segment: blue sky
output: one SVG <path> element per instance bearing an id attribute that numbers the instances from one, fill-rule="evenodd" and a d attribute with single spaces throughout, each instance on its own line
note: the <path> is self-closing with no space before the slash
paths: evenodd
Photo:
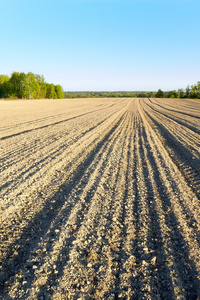
<path id="1" fill-rule="evenodd" d="M 137 90 L 156 90 L 160 89 L 167 90 L 184 88 L 189 84 L 193 84 L 200 80 L 200 0 L 194 0 L 82 0 L 0 0 L 0 74 L 10 75 L 14 71 L 26 73 L 30 71 L 44 76 L 47 82 L 62 85 L 65 91 L 94 90 L 98 91 Z"/>

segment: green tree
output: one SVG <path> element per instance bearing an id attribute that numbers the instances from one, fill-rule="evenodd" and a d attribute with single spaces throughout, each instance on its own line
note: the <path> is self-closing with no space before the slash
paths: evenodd
<path id="1" fill-rule="evenodd" d="M 9 81 L 9 96 L 12 98 L 20 98 L 20 91 L 21 87 L 20 82 L 19 72 L 13 72 Z"/>
<path id="2" fill-rule="evenodd" d="M 24 85 L 23 94 L 23 98 L 30 99 L 38 98 L 36 97 L 37 93 L 37 88 L 38 88 L 36 83 L 35 80 L 35 76 L 32 72 L 28 72 L 30 73 L 26 74 Z"/>
<path id="3" fill-rule="evenodd" d="M 47 84 L 46 97 L 46 98 L 51 99 L 56 99 L 57 98 L 57 94 L 56 93 L 54 84 Z"/>
<path id="4" fill-rule="evenodd" d="M 170 91 L 169 96 L 169 98 L 177 98 L 177 93 L 174 89 L 173 91 Z"/>
<path id="5" fill-rule="evenodd" d="M 5 75 L 0 75 L 0 98 L 6 98 L 8 97 L 9 89 L 9 76 Z"/>
<path id="6" fill-rule="evenodd" d="M 64 97 L 64 92 L 61 86 L 60 85 L 56 85 L 55 87 L 55 91 L 58 99 L 63 99 Z"/>
<path id="7" fill-rule="evenodd" d="M 177 97 L 179 98 L 183 98 L 184 96 L 184 90 L 182 89 L 178 89 Z"/>
<path id="8" fill-rule="evenodd" d="M 159 98 L 163 98 L 164 94 L 164 93 L 160 88 L 155 95 L 155 97 Z"/>
<path id="9" fill-rule="evenodd" d="M 186 88 L 186 93 L 185 91 L 186 98 L 190 98 L 190 92 L 191 90 L 189 84 Z"/>
<path id="10" fill-rule="evenodd" d="M 198 97 L 200 100 L 200 81 L 198 81 L 197 84 L 197 89 Z"/>
<path id="11" fill-rule="evenodd" d="M 6 75 L 0 75 L 0 98 L 8 98 L 6 97 L 15 98 L 24 98 L 28 99 L 47 98 L 64 98 L 64 93 L 62 87 L 59 85 L 50 84 L 46 83 L 43 75 L 41 76 L 30 72 L 26 74 L 25 73 L 13 72 L 10 78 Z"/>
<path id="12" fill-rule="evenodd" d="M 190 95 L 191 93 L 191 98 L 199 98 L 199 88 L 200 84 L 197 83 L 197 85 L 191 85 L 191 90 Z"/>

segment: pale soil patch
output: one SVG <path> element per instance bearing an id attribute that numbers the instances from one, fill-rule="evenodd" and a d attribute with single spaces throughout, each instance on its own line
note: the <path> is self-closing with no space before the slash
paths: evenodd
<path id="1" fill-rule="evenodd" d="M 147 99 L 76 99 L 66 100 L 0 101 L 0 167 L 1 177 L 0 187 L 0 298 L 5 299 L 168 299 L 198 299 L 200 295 L 200 158 L 200 102 L 195 100 Z"/>

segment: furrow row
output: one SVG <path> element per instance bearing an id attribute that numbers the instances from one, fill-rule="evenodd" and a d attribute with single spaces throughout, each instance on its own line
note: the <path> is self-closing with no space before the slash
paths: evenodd
<path id="1" fill-rule="evenodd" d="M 73 178 L 67 183 L 64 183 L 59 190 L 59 192 L 52 197 L 52 200 L 47 202 L 35 216 L 32 216 L 32 220 L 24 227 L 23 231 L 18 238 L 19 244 L 15 241 L 9 246 L 10 250 L 6 253 L 11 257 L 10 262 L 12 265 L 23 255 L 27 259 L 26 247 L 29 249 L 33 247 L 32 242 L 32 238 L 34 243 L 38 244 L 38 230 L 40 231 L 40 235 L 46 234 L 49 223 L 50 229 L 49 238 L 51 238 L 51 242 L 53 242 L 52 236 L 52 229 L 56 221 L 57 215 L 62 214 L 66 217 L 68 212 L 72 209 L 79 212 L 69 213 L 72 215 L 73 223 L 77 218 L 73 219 L 74 215 L 81 213 L 84 207 L 88 208 L 92 191 L 84 189 L 84 185 L 87 184 L 88 179 L 86 179 L 90 174 L 92 168 L 90 164 L 94 165 L 92 169 L 95 169 L 97 163 L 101 165 L 106 162 L 102 159 L 101 161 L 101 156 L 108 156 L 116 138 L 115 135 L 119 134 L 121 126 L 123 126 L 123 120 L 121 116 L 116 124 L 115 122 L 108 132 L 100 142 L 93 149 L 89 148 L 86 156 L 85 161 L 79 162 L 80 168 L 76 168 L 76 174 L 78 175 L 73 174 Z M 80 197 L 84 199 L 83 203 L 80 199 L 79 193 L 83 188 L 83 194 L 86 193 L 86 195 Z M 114 140 L 110 144 L 104 143 L 109 139 Z M 100 175 L 95 171 L 96 177 Z M 6 263 L 8 257 L 4 259 Z M 53 206 L 53 211 L 51 210 L 51 206 Z M 3 273 L 9 274 L 9 271 Z M 97 181 L 95 185 L 99 185 Z M 43 218 L 45 214 L 47 218 Z M 65 221 L 63 217 L 61 221 Z M 62 194 L 59 193 L 62 189 Z M 40 220 L 39 224 L 36 223 Z M 68 198 L 66 194 L 69 194 Z M 72 189 L 70 190 L 71 185 Z M 8 268 L 10 268 L 9 264 Z"/>

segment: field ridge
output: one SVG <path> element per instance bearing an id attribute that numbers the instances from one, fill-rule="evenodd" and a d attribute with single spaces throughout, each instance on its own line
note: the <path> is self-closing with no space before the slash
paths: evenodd
<path id="1" fill-rule="evenodd" d="M 5 299 L 149 299 L 200 299 L 200 126 L 200 103 L 196 100 L 119 98 L 121 99 L 92 99 L 16 101 L 12 102 L 0 101 L 0 170 L 1 174 L 0 191 L 0 298 Z"/>

